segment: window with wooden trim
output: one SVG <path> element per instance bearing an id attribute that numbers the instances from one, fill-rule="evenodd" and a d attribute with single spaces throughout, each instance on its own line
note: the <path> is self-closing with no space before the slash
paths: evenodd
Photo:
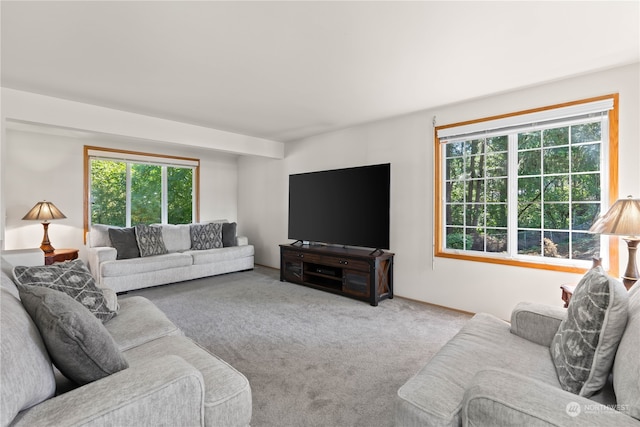
<path id="1" fill-rule="evenodd" d="M 593 258 L 602 258 L 605 266 L 617 267 L 617 253 L 609 248 L 609 239 L 588 232 L 589 227 L 617 196 L 617 94 L 456 124 L 436 127 L 435 149 L 436 167 L 436 256 L 571 271 L 582 271 L 590 267 Z"/>
<path id="2" fill-rule="evenodd" d="M 126 227 L 142 224 L 160 223 L 167 224 L 177 224 L 198 222 L 198 193 L 199 159 L 162 155 L 85 146 L 85 231 L 93 224 L 102 224 Z"/>

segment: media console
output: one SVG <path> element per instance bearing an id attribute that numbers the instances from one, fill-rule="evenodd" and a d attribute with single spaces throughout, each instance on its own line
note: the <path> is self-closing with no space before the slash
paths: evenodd
<path id="1" fill-rule="evenodd" d="M 393 253 L 377 251 L 373 253 L 367 250 L 329 246 L 289 244 L 290 245 L 280 245 L 281 253 L 280 280 L 299 284 L 369 302 L 373 306 L 377 306 L 379 301 L 388 298 L 393 298 Z"/>

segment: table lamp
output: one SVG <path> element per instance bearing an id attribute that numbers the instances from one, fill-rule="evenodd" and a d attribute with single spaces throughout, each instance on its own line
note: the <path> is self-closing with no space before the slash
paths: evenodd
<path id="1" fill-rule="evenodd" d="M 604 215 L 598 218 L 588 231 L 595 233 L 622 236 L 622 239 L 627 243 L 628 251 L 628 262 L 626 270 L 622 277 L 624 285 L 628 290 L 639 278 L 639 276 L 636 264 L 636 253 L 638 245 L 640 241 L 640 199 L 633 199 L 631 195 L 627 198 L 617 200 Z"/>
<path id="2" fill-rule="evenodd" d="M 37 203 L 21 220 L 38 220 L 43 221 L 42 224 L 44 228 L 44 235 L 42 243 L 40 247 L 43 252 L 50 253 L 54 251 L 55 249 L 50 243 L 48 235 L 48 228 L 49 224 L 48 220 L 67 218 L 52 202 L 42 201 Z"/>

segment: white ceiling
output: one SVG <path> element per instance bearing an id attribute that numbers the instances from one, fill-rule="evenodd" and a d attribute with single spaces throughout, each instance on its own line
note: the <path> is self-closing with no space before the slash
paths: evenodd
<path id="1" fill-rule="evenodd" d="M 2 86 L 279 141 L 288 141 L 362 123 L 533 85 L 562 78 L 640 61 L 640 5 L 639 1 L 499 2 L 416 1 L 232 2 L 206 1 L 187 2 L 1 1 L 1 70 Z"/>

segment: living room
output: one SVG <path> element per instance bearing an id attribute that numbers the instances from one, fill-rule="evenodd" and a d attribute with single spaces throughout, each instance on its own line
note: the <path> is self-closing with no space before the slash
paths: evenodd
<path id="1" fill-rule="evenodd" d="M 12 19 L 12 12 L 24 19 L 26 9 L 3 3 L 2 119 L 0 234 L 1 248 L 8 250 L 37 247 L 43 236 L 41 223 L 21 220 L 36 201 L 52 200 L 67 219 L 52 221 L 48 233 L 55 248 L 77 248 L 81 259 L 88 259 L 85 242 L 83 146 L 91 146 L 200 159 L 199 220 L 227 219 L 238 223 L 238 233 L 247 237 L 255 249 L 255 264 L 275 269 L 280 267 L 279 245 L 287 243 L 288 182 L 289 174 L 385 163 L 391 163 L 390 252 L 394 252 L 394 290 L 395 296 L 469 313 L 489 313 L 507 321 L 517 303 L 525 300 L 562 307 L 560 285 L 578 282 L 584 271 L 566 271 L 438 257 L 434 246 L 435 208 L 435 127 L 615 94 L 619 95 L 617 198 L 640 195 L 640 68 L 638 48 L 638 6 L 636 2 L 573 2 L 588 22 L 600 22 L 605 29 L 585 29 L 579 36 L 567 35 L 558 48 L 533 43 L 527 38 L 546 27 L 539 22 L 518 41 L 508 40 L 516 34 L 491 33 L 496 46 L 505 43 L 504 56 L 515 56 L 517 62 L 491 81 L 481 80 L 487 76 L 447 65 L 448 58 L 434 56 L 418 69 L 441 68 L 439 75 L 430 74 L 432 88 L 445 88 L 451 97 L 444 97 L 439 90 L 433 97 L 439 102 L 408 107 L 394 115 L 365 120 L 356 115 L 351 124 L 323 124 L 331 115 L 299 122 L 299 116 L 313 116 L 314 106 L 304 104 L 304 95 L 317 92 L 311 88 L 300 93 L 301 102 L 292 110 L 291 134 L 281 130 L 281 135 L 236 132 L 233 128 L 204 127 L 184 118 L 161 116 L 150 104 L 146 113 L 91 97 L 65 98 L 64 93 L 16 78 L 17 69 L 29 69 L 28 60 L 12 69 L 12 61 L 21 44 L 19 31 L 7 40 L 4 22 Z M 519 42 L 538 61 L 547 54 L 556 61 L 567 46 L 582 46 L 581 37 L 587 38 L 592 49 L 577 49 L 556 65 L 528 71 L 527 56 L 514 53 Z M 410 71 L 415 57 L 398 58 L 398 71 L 386 82 L 405 95 L 412 88 L 397 82 L 418 79 Z M 235 65 L 257 70 L 246 81 L 259 86 L 262 55 Z M 432 44 L 445 45 L 429 52 L 430 56 L 454 51 L 464 42 L 454 38 L 450 47 L 440 33 Z M 529 3 L 520 6 L 540 17 L 550 13 L 556 2 L 541 2 L 539 7 Z M 253 114 L 256 123 L 273 117 L 268 98 L 254 101 L 266 118 Z M 135 84 L 153 75 L 152 70 L 136 71 L 133 63 L 130 92 L 136 90 Z M 624 271 L 627 261 L 626 244 L 618 240 L 617 271 Z M 99 85 L 110 76 L 78 76 L 80 92 L 85 84 Z M 60 50 L 45 59 L 76 57 L 82 53 Z M 483 53 L 471 57 L 469 68 L 486 66 Z M 479 2 L 458 4 L 455 10 L 477 12 Z M 565 4 L 556 6 L 568 19 L 575 10 Z M 362 104 L 377 103 L 375 93 L 357 99 Z M 292 13 L 304 13 L 304 23 L 311 21 L 300 1 Z M 331 98 L 336 105 L 348 101 L 335 92 Z M 512 22 L 524 17 L 510 8 Z M 161 81 L 155 88 L 160 91 L 172 82 Z M 110 26 L 113 15 L 96 28 Z M 486 57 L 491 59 L 500 48 L 494 47 Z M 255 88 L 235 87 L 239 94 Z M 262 46 L 262 52 L 273 50 L 274 46 Z M 311 130 L 295 135 L 301 126 Z M 36 42 L 23 41 L 31 50 Z M 573 61 L 577 65 L 570 69 L 564 65 Z M 479 89 L 460 93 L 475 85 Z M 36 19 L 46 22 L 46 13 Z M 592 31 L 602 40 L 596 43 Z M 285 91 L 286 81 L 277 89 Z M 512 76 L 522 72 L 521 80 Z M 13 56 L 5 57 L 6 48 Z"/>

